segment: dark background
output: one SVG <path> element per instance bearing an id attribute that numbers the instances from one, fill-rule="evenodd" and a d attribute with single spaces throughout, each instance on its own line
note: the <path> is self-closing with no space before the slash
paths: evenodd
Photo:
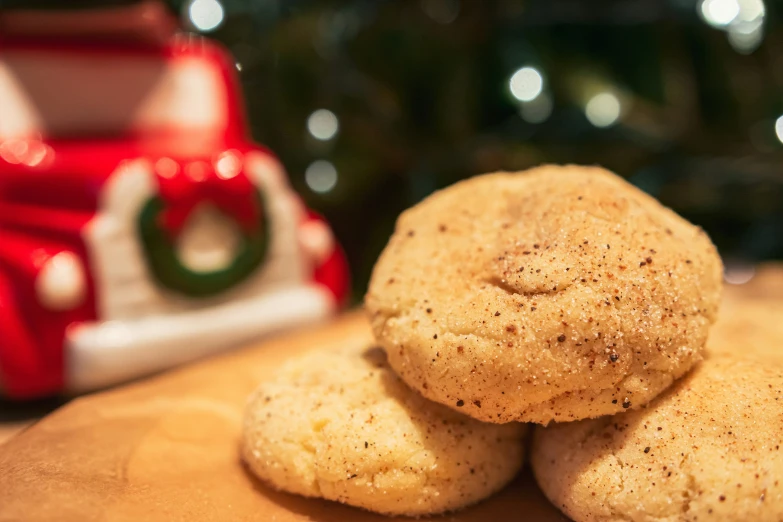
<path id="1" fill-rule="evenodd" d="M 384 246 L 399 212 L 441 187 L 483 171 L 523 169 L 544 162 L 600 164 L 615 171 L 708 231 L 730 267 L 783 257 L 783 145 L 776 133 L 776 121 L 783 113 L 783 33 L 779 3 L 765 0 L 682 0 L 460 0 L 384 1 L 220 0 L 224 16 L 218 28 L 203 32 L 225 44 L 237 60 L 254 137 L 274 150 L 285 164 L 293 184 L 309 205 L 327 215 L 348 254 L 354 275 L 354 299 L 360 299 L 376 256 Z M 522 103 L 511 94 L 508 83 L 515 70 L 535 66 L 543 78 L 543 91 L 534 101 Z M 602 94 L 620 102 L 620 116 L 611 126 L 595 126 L 586 115 L 587 102 Z M 308 166 L 318 160 L 330 161 L 338 176 L 333 189 L 323 193 L 312 190 L 304 177 Z M 308 117 L 317 109 L 330 109 L 339 120 L 339 133 L 323 142 L 308 134 Z M 193 31 L 191 3 L 219 0 L 169 0 L 168 4 Z"/>

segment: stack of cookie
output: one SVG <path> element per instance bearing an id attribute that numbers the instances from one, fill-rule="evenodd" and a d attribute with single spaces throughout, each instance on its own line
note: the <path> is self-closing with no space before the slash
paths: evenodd
<path id="1" fill-rule="evenodd" d="M 264 383 L 249 401 L 242 452 L 251 470 L 275 487 L 304 495 L 331 499 L 385 514 L 424 515 L 457 509 L 483 499 L 507 484 L 522 465 L 527 422 L 535 424 L 529 455 L 536 479 L 548 498 L 574 520 L 698 520 L 712 515 L 718 520 L 781 520 L 783 469 L 783 373 L 763 360 L 723 348 L 707 355 L 707 334 L 717 314 L 721 291 L 721 261 L 705 233 L 611 173 L 595 168 L 546 166 L 523 173 L 485 175 L 451 186 L 404 213 L 374 271 L 365 303 L 377 341 L 384 348 L 312 354 L 285 367 L 274 382 Z"/>

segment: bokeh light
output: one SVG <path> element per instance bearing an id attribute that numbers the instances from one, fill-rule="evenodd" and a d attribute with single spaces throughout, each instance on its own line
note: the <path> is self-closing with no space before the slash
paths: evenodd
<path id="1" fill-rule="evenodd" d="M 727 37 L 730 44 L 738 53 L 745 54 L 749 54 L 759 47 L 763 41 L 764 33 L 764 21 L 766 13 L 766 8 L 763 0 L 739 0 L 740 12 L 727 29 L 728 33 Z"/>
<path id="2" fill-rule="evenodd" d="M 240 152 L 236 150 L 229 150 L 220 154 L 218 158 L 215 162 L 215 173 L 219 178 L 227 180 L 236 177 L 242 169 L 242 156 Z"/>
<path id="3" fill-rule="evenodd" d="M 460 9 L 460 0 L 421 0 L 421 8 L 428 16 L 436 22 L 444 25 L 452 23 L 458 17 Z"/>
<path id="4" fill-rule="evenodd" d="M 736 285 L 742 285 L 747 283 L 755 276 L 756 270 L 753 265 L 746 263 L 735 263 L 727 261 L 724 271 L 724 280 L 727 284 Z"/>
<path id="5" fill-rule="evenodd" d="M 21 139 L 12 139 L 10 140 L 0 141 L 0 158 L 11 164 L 18 164 L 25 165 L 29 167 L 49 167 L 54 160 L 55 153 L 51 146 L 36 139 L 27 140 Z"/>
<path id="6" fill-rule="evenodd" d="M 335 137 L 339 130 L 339 121 L 336 115 L 331 111 L 327 109 L 318 109 L 309 116 L 307 122 L 307 128 L 310 134 L 315 138 L 322 141 L 328 141 Z"/>
<path id="7" fill-rule="evenodd" d="M 305 181 L 307 185 L 313 192 L 320 193 L 325 193 L 329 192 L 336 186 L 338 179 L 338 174 L 336 169 L 331 162 L 324 160 L 316 160 L 308 166 L 305 172 Z"/>
<path id="8" fill-rule="evenodd" d="M 702 0 L 699 6 L 699 13 L 706 23 L 716 28 L 726 31 L 728 40 L 733 49 L 741 54 L 749 54 L 756 50 L 762 43 L 764 34 L 764 21 L 766 14 L 766 7 L 763 0 Z"/>
<path id="9" fill-rule="evenodd" d="M 734 27 L 730 28 L 727 36 L 730 44 L 734 50 L 741 54 L 749 54 L 758 48 L 763 40 L 763 31 L 760 23 L 758 26 L 752 29 L 746 29 L 742 27 Z"/>
<path id="10" fill-rule="evenodd" d="M 610 92 L 602 92 L 592 97 L 587 103 L 585 109 L 585 114 L 589 122 L 597 127 L 608 127 L 616 123 L 620 117 L 622 108 L 619 98 L 614 94 Z"/>
<path id="11" fill-rule="evenodd" d="M 204 32 L 213 31 L 222 24 L 224 17 L 224 10 L 222 5 L 219 0 L 192 0 L 187 9 L 188 17 L 190 21 L 197 30 Z"/>
<path id="12" fill-rule="evenodd" d="M 206 162 L 202 161 L 195 161 L 188 164 L 185 168 L 185 173 L 188 177 L 197 182 L 204 181 L 207 177 L 209 168 Z"/>
<path id="13" fill-rule="evenodd" d="M 527 66 L 519 69 L 512 75 L 509 81 L 509 88 L 511 93 L 517 100 L 525 102 L 531 101 L 540 95 L 543 90 L 543 86 L 544 82 L 542 74 L 534 67 Z"/>
<path id="14" fill-rule="evenodd" d="M 740 5 L 738 0 L 702 0 L 700 7 L 700 11 L 701 15 L 706 22 L 711 25 L 718 28 L 728 26 L 740 13 Z"/>
<path id="15" fill-rule="evenodd" d="M 179 171 L 179 166 L 176 161 L 170 158 L 166 157 L 162 157 L 156 161 L 155 166 L 155 172 L 163 178 L 170 179 L 177 175 Z"/>
<path id="16" fill-rule="evenodd" d="M 781 117 L 778 117 L 775 123 L 775 132 L 778 139 L 782 144 L 783 142 L 783 115 L 779 116 Z"/>
<path id="17" fill-rule="evenodd" d="M 766 13 L 766 8 L 763 0 L 737 0 L 739 7 L 739 12 L 736 18 L 736 21 L 747 22 L 763 19 Z"/>

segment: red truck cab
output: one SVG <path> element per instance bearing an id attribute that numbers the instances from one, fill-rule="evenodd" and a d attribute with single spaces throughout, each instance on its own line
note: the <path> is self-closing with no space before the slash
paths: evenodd
<path id="1" fill-rule="evenodd" d="M 21 398 L 91 390 L 171 367 L 286 327 L 317 320 L 333 313 L 346 296 L 348 277 L 344 257 L 325 222 L 306 208 L 290 187 L 279 160 L 249 138 L 233 61 L 223 49 L 202 37 L 178 33 L 170 18 L 155 4 L 141 4 L 122 11 L 56 14 L 19 13 L 0 21 L 0 147 L 0 387 L 6 395 Z M 107 16 L 111 34 L 91 34 L 78 26 L 91 16 Z M 107 28 L 107 21 L 83 26 Z"/>

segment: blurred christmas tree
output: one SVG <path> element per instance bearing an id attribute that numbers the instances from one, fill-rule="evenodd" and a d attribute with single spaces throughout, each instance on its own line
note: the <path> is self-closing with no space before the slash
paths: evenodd
<path id="1" fill-rule="evenodd" d="M 759 0 L 503 0 L 495 2 L 448 0 L 396 1 L 167 0 L 188 27 L 222 41 L 236 56 L 255 138 L 271 147 L 284 161 L 293 183 L 310 205 L 327 215 L 346 247 L 356 279 L 355 298 L 361 297 L 374 260 L 386 241 L 398 213 L 440 187 L 479 172 L 520 169 L 543 162 L 597 163 L 617 171 L 708 231 L 726 258 L 742 261 L 783 258 L 783 78 L 778 49 L 783 37 L 777 5 Z M 51 1 L 42 8 L 63 3 Z"/>

